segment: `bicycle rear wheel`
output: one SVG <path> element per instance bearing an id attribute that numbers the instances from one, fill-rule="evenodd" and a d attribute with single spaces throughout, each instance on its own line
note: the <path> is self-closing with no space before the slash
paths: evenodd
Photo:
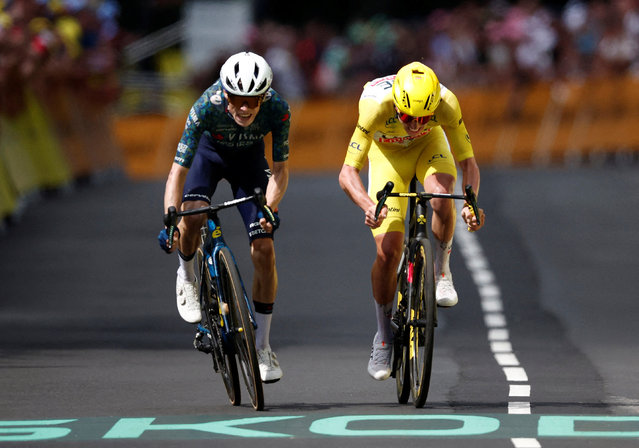
<path id="1" fill-rule="evenodd" d="M 255 346 L 255 340 L 254 327 L 250 315 L 249 305 L 245 296 L 239 273 L 229 248 L 222 248 L 219 253 L 219 271 L 222 294 L 229 307 L 230 319 L 232 323 L 236 352 L 244 381 L 250 396 L 252 404 L 255 410 L 262 410 L 264 406 L 264 398 L 263 389 Z"/>
<path id="2" fill-rule="evenodd" d="M 408 352 L 412 393 L 414 405 L 419 408 L 423 407 L 428 395 L 432 366 L 432 361 L 434 342 L 434 329 L 436 325 L 436 308 L 432 251 L 428 240 L 423 239 L 417 242 L 411 251 L 412 255 L 411 261 L 413 270 L 412 281 L 408 286 Z"/>
<path id="3" fill-rule="evenodd" d="M 199 248 L 197 261 L 200 268 L 201 292 L 201 301 L 206 319 L 212 349 L 211 354 L 215 371 L 220 373 L 231 404 L 237 406 L 241 404 L 241 394 L 237 364 L 235 360 L 233 344 L 225 340 L 218 323 L 221 318 L 219 311 L 217 299 L 211 284 L 211 278 L 208 270 L 206 266 L 203 262 L 203 252 Z"/>
<path id="4" fill-rule="evenodd" d="M 397 305 L 393 315 L 392 321 L 395 332 L 393 342 L 393 370 L 396 381 L 396 390 L 399 404 L 406 404 L 410 396 L 411 388 L 409 362 L 409 352 L 408 335 L 406 323 L 408 321 L 407 314 L 407 259 L 405 254 L 400 265 L 398 277 Z"/>

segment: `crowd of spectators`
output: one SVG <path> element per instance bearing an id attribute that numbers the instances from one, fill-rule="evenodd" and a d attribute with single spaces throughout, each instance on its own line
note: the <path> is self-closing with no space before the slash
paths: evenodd
<path id="1" fill-rule="evenodd" d="M 363 18 L 355 18 L 340 26 L 319 19 L 293 25 L 255 17 L 255 24 L 245 44 L 251 49 L 264 55 L 274 68 L 275 86 L 291 99 L 322 95 L 358 94 L 364 82 L 377 76 L 394 73 L 402 64 L 418 59 L 431 66 L 450 87 L 511 83 L 540 79 L 556 79 L 632 73 L 639 76 L 639 0 L 573 0 L 563 3 L 546 3 L 535 0 L 477 2 L 466 0 L 448 8 L 435 9 L 424 15 L 396 18 L 381 14 Z M 118 91 L 117 76 L 123 45 L 122 33 L 118 26 L 121 5 L 115 0 L 0 0 L 0 112 L 5 114 L 20 109 L 20 92 L 25 84 L 43 90 L 42 86 L 68 85 L 75 91 L 84 89 L 87 96 L 103 102 L 116 101 Z M 215 64 L 219 64 L 228 55 L 221 55 Z M 213 75 L 219 67 L 211 67 Z"/>
<path id="2" fill-rule="evenodd" d="M 310 21 L 300 28 L 271 21 L 259 24 L 255 29 L 250 42 L 255 49 L 263 53 L 274 66 L 276 85 L 292 96 L 359 93 L 364 82 L 377 76 L 394 73 L 400 66 L 416 59 L 430 65 L 449 86 L 478 86 L 549 79 L 577 78 L 626 74 L 630 73 L 639 76 L 639 0 L 572 0 L 562 4 L 546 4 L 536 0 L 519 0 L 515 2 L 494 0 L 486 3 L 465 1 L 450 9 L 436 9 L 422 17 L 396 19 L 382 15 L 352 21 L 341 31 L 327 23 Z"/>
<path id="3" fill-rule="evenodd" d="M 24 111 L 27 93 L 34 93 L 46 107 L 60 93 L 72 94 L 78 98 L 99 107 L 104 107 L 117 100 L 120 87 L 118 80 L 119 57 L 121 45 L 119 28 L 117 20 L 118 6 L 116 0 L 0 0 L 0 116 L 15 117 Z"/>

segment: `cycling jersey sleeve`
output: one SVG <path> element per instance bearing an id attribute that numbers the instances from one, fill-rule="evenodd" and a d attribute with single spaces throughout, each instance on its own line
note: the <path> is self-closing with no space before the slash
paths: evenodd
<path id="1" fill-rule="evenodd" d="M 207 106 L 209 102 L 208 90 L 199 98 L 189 111 L 184 130 L 178 145 L 174 162 L 187 168 L 190 168 L 201 137 L 204 131 L 205 116 L 207 112 Z"/>
<path id="2" fill-rule="evenodd" d="M 272 139 L 273 143 L 272 154 L 272 158 L 274 162 L 283 162 L 288 160 L 289 156 L 289 137 L 291 113 L 288 103 L 278 96 L 277 100 L 278 102 L 274 116 L 274 123 L 272 131 Z"/>
<path id="3" fill-rule="evenodd" d="M 460 105 L 456 96 L 449 90 L 442 86 L 442 100 L 436 112 L 437 120 L 446 134 L 448 140 L 455 158 L 458 162 L 474 156 L 474 154 L 469 135 L 463 121 Z"/>
<path id="4" fill-rule="evenodd" d="M 370 148 L 372 140 L 372 132 L 374 131 L 380 108 L 379 102 L 369 98 L 364 98 L 359 101 L 359 115 L 358 122 L 350 141 L 345 159 L 344 164 L 351 166 L 359 170 L 363 168 L 367 161 L 368 152 Z"/>

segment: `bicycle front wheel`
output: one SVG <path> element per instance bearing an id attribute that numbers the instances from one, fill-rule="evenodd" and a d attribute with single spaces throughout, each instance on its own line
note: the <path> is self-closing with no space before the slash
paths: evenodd
<path id="1" fill-rule="evenodd" d="M 409 363 L 409 350 L 407 324 L 407 306 L 408 300 L 407 291 L 408 281 L 407 283 L 408 265 L 406 255 L 407 251 L 404 252 L 398 273 L 397 290 L 397 304 L 393 316 L 392 321 L 394 329 L 393 348 L 393 372 L 395 377 L 397 397 L 400 404 L 407 404 L 411 391 L 411 387 Z"/>
<path id="2" fill-rule="evenodd" d="M 245 296 L 239 272 L 229 249 L 222 248 L 219 253 L 219 271 L 222 296 L 228 305 L 236 351 L 243 378 L 251 399 L 252 404 L 255 410 L 262 410 L 264 406 L 264 398 L 263 389 L 255 346 L 255 336 L 253 323 L 251 319 L 249 305 Z"/>
<path id="3" fill-rule="evenodd" d="M 434 329 L 436 325 L 436 307 L 432 250 L 428 240 L 424 239 L 415 243 L 411 251 L 411 260 L 413 272 L 412 279 L 408 286 L 408 352 L 411 382 L 411 390 L 415 407 L 421 408 L 425 404 L 428 394 L 431 374 L 434 343 Z"/>
<path id="4" fill-rule="evenodd" d="M 235 359 L 233 345 L 225 340 L 218 322 L 221 317 L 220 314 L 217 300 L 211 282 L 211 278 L 205 263 L 203 263 L 203 252 L 199 248 L 197 258 L 198 262 L 198 266 L 200 266 L 201 298 L 211 345 L 211 353 L 213 360 L 214 369 L 221 374 L 225 388 L 231 404 L 238 407 L 241 403 L 241 393 L 239 383 L 239 377 L 237 365 Z"/>

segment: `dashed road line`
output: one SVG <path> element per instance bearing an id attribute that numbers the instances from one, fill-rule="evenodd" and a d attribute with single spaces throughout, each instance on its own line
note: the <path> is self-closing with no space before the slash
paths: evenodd
<path id="1" fill-rule="evenodd" d="M 521 365 L 513 349 L 509 336 L 507 319 L 503 311 L 503 303 L 501 297 L 501 291 L 475 234 L 464 231 L 459 231 L 455 235 L 465 262 L 479 293 L 484 322 L 487 329 L 487 338 L 495 360 L 502 369 L 509 386 L 508 414 L 531 414 L 531 387 L 528 383 L 528 376 L 525 370 Z M 536 438 L 512 438 L 511 442 L 515 448 L 539 448 L 542 446 Z M 461 220 L 461 215 L 459 211 L 459 228 L 465 228 L 465 224 Z"/>

